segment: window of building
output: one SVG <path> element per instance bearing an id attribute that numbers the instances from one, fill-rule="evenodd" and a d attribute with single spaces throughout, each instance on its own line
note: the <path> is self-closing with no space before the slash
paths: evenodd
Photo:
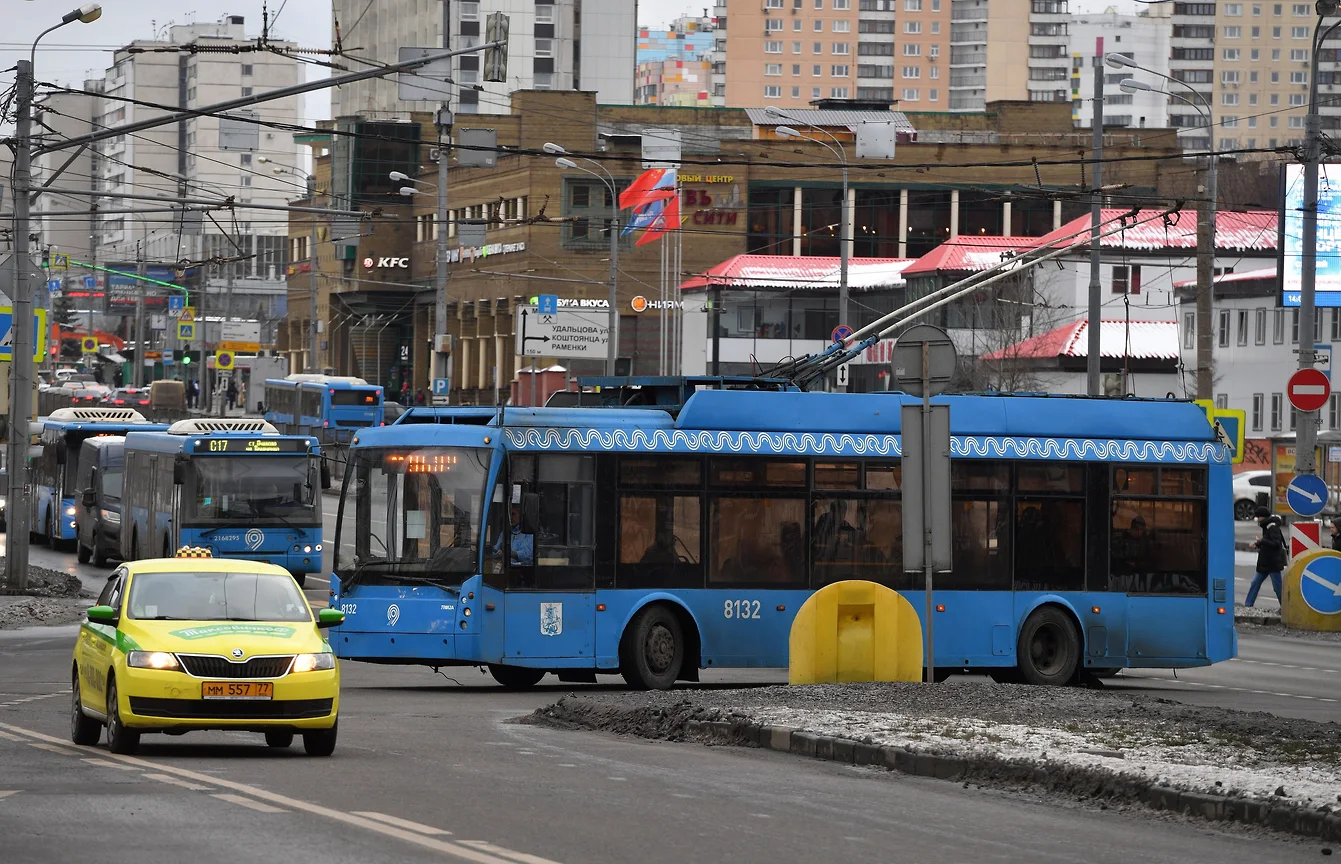
<path id="1" fill-rule="evenodd" d="M 792 52 L 794 55 L 798 55 L 802 53 L 802 43 L 798 41 L 794 41 L 792 44 Z"/>
<path id="2" fill-rule="evenodd" d="M 1270 431 L 1281 431 L 1282 427 L 1283 401 L 1283 393 L 1271 393 Z"/>
<path id="3" fill-rule="evenodd" d="M 535 19 L 537 24 L 550 24 L 554 23 L 554 6 L 549 4 L 537 4 L 535 7 Z"/>
<path id="4" fill-rule="evenodd" d="M 823 32 L 824 26 L 823 28 L 824 23 L 822 19 L 818 19 L 813 22 L 813 28 L 814 32 L 819 33 Z"/>
<path id="5" fill-rule="evenodd" d="M 1260 49 L 1254 48 L 1250 50 L 1250 61 L 1256 61 L 1260 60 Z"/>
<path id="6" fill-rule="evenodd" d="M 835 87 L 830 89 L 830 98 L 837 99 L 846 99 L 850 98 L 850 91 L 848 87 Z"/>
<path id="7" fill-rule="evenodd" d="M 792 76 L 801 76 L 801 64 L 792 64 L 791 71 Z"/>
<path id="8" fill-rule="evenodd" d="M 1184 313 L 1183 326 L 1183 341 L 1185 350 L 1190 350 L 1195 347 L 1196 327 L 1196 320 L 1195 313 Z"/>
<path id="9" fill-rule="evenodd" d="M 773 32 L 778 32 L 783 30 L 783 22 L 781 19 L 771 18 L 766 20 L 766 31 Z"/>
<path id="10" fill-rule="evenodd" d="M 1259 95 L 1254 93 L 1248 95 L 1248 106 L 1254 106 L 1258 105 Z M 1255 118 L 1250 118 L 1250 125 L 1255 124 Z M 1256 83 L 1255 79 L 1254 81 L 1250 83 Z"/>
<path id="11" fill-rule="evenodd" d="M 1255 392 L 1252 396 L 1251 425 L 1252 431 L 1262 431 L 1263 414 L 1264 406 L 1264 394 Z"/>
<path id="12" fill-rule="evenodd" d="M 1289 104 L 1293 107 L 1299 107 L 1306 104 L 1306 95 L 1302 93 L 1289 94 Z"/>
<path id="13" fill-rule="evenodd" d="M 1290 58 L 1291 62 L 1308 62 L 1308 49 L 1292 49 L 1290 53 Z M 1294 73 L 1292 73 L 1292 83 L 1294 78 Z"/>
<path id="14" fill-rule="evenodd" d="M 1301 116 L 1293 116 L 1288 119 L 1288 127 L 1294 129 L 1302 129 L 1305 125 L 1305 118 Z"/>
<path id="15" fill-rule="evenodd" d="M 939 79 L 939 66 L 931 66 L 929 69 L 929 73 L 928 77 L 933 80 Z"/>
<path id="16" fill-rule="evenodd" d="M 1222 118 L 1222 126 L 1228 128 L 1234 128 L 1238 126 L 1239 119 L 1238 116 L 1232 115 L 1224 115 Z"/>
<path id="17" fill-rule="evenodd" d="M 800 94 L 801 88 L 798 86 L 793 86 L 791 89 L 791 96 L 794 100 L 800 98 Z"/>
<path id="18" fill-rule="evenodd" d="M 1308 27 L 1291 27 L 1291 39 L 1306 39 L 1310 38 L 1310 32 Z"/>
<path id="19" fill-rule="evenodd" d="M 1115 294 L 1126 294 L 1139 295 L 1141 291 L 1141 270 L 1140 265 L 1113 265 L 1111 272 L 1111 292 Z"/>
<path id="20" fill-rule="evenodd" d="M 1299 340 L 1299 309 L 1291 309 L 1291 344 L 1297 344 Z"/>
<path id="21" fill-rule="evenodd" d="M 1267 310 L 1263 308 L 1255 309 L 1254 341 L 1256 345 L 1264 345 L 1266 341 L 1266 322 Z"/>
<path id="22" fill-rule="evenodd" d="M 812 53 L 819 55 L 819 54 L 823 54 L 823 42 L 814 42 L 812 45 Z"/>
<path id="23" fill-rule="evenodd" d="M 832 22 L 832 32 L 839 33 L 846 33 L 850 32 L 850 22 L 846 20 L 836 20 Z"/>
<path id="24" fill-rule="evenodd" d="M 831 66 L 831 77 L 840 78 L 844 78 L 849 77 L 850 66 L 846 64 L 836 64 Z"/>
<path id="25" fill-rule="evenodd" d="M 1282 27 L 1272 27 L 1272 39 L 1280 39 L 1281 35 Z"/>
<path id="26" fill-rule="evenodd" d="M 1296 17 L 1307 17 L 1312 14 L 1310 5 L 1305 4 L 1292 4 L 1292 14 Z"/>
<path id="27" fill-rule="evenodd" d="M 1228 39 L 1237 39 L 1241 38 L 1241 26 L 1233 25 L 1235 26 L 1227 26 L 1223 27 L 1223 38 Z"/>
<path id="28" fill-rule="evenodd" d="M 1252 4 L 1251 9 L 1253 16 L 1260 16 L 1262 12 L 1262 8 L 1261 4 Z"/>
<path id="29" fill-rule="evenodd" d="M 922 11 L 922 0 L 904 0 L 904 10 L 908 12 L 918 12 Z"/>
<path id="30" fill-rule="evenodd" d="M 240 164 L 243 166 L 248 166 L 252 164 L 252 153 L 241 153 L 240 156 Z"/>
<path id="31" fill-rule="evenodd" d="M 783 0 L 768 0 L 765 4 L 765 8 L 774 8 L 779 9 L 783 8 Z"/>
<path id="32" fill-rule="evenodd" d="M 914 66 L 903 66 L 901 72 L 902 79 L 916 79 L 920 78 L 920 67 Z"/>
<path id="33" fill-rule="evenodd" d="M 793 19 L 793 32 L 800 33 L 803 29 L 803 22 L 799 19 Z"/>
<path id="34" fill-rule="evenodd" d="M 776 85 L 770 85 L 764 87 L 764 98 L 773 99 L 781 98 L 781 87 Z"/>
<path id="35" fill-rule="evenodd" d="M 1239 96 L 1237 93 L 1225 92 L 1222 93 L 1221 104 L 1224 106 L 1237 106 L 1239 103 Z"/>
<path id="36" fill-rule="evenodd" d="M 1218 317 L 1217 340 L 1219 347 L 1228 347 L 1230 342 L 1230 312 L 1227 310 L 1220 310 Z"/>
<path id="37" fill-rule="evenodd" d="M 1240 72 L 1236 70 L 1226 70 L 1221 72 L 1221 83 L 1227 85 L 1236 84 L 1240 83 Z"/>
<path id="38" fill-rule="evenodd" d="M 1240 60 L 1240 49 L 1236 48 L 1231 49 L 1222 49 L 1222 60 L 1232 62 Z"/>
<path id="39" fill-rule="evenodd" d="M 858 32 L 864 34 L 876 33 L 879 34 L 893 34 L 895 31 L 895 22 L 890 20 L 858 20 Z"/>
<path id="40" fill-rule="evenodd" d="M 920 21 L 912 20 L 914 21 L 905 21 L 904 26 L 904 33 L 910 35 L 920 34 L 922 30 Z"/>
<path id="41" fill-rule="evenodd" d="M 832 8 L 839 11 L 851 9 L 850 0 L 833 0 L 833 4 Z"/>
<path id="42" fill-rule="evenodd" d="M 823 73 L 821 64 L 812 64 L 812 77 L 822 77 Z"/>
<path id="43" fill-rule="evenodd" d="M 253 64 L 241 64 L 241 75 L 245 77 L 253 75 L 253 71 L 254 67 Z"/>
<path id="44" fill-rule="evenodd" d="M 783 42 L 779 41 L 765 41 L 765 53 L 772 54 L 779 54 L 783 53 Z"/>
<path id="45" fill-rule="evenodd" d="M 921 56 L 921 45 L 914 43 L 905 43 L 903 46 L 903 56 Z"/>
<path id="46" fill-rule="evenodd" d="M 850 44 L 845 42 L 841 43 L 833 43 L 832 48 L 832 53 L 835 55 L 848 55 L 850 52 Z"/>
<path id="47" fill-rule="evenodd" d="M 1249 319 L 1248 310 L 1236 310 L 1237 326 L 1236 330 L 1237 338 L 1237 343 L 1240 347 L 1248 345 L 1249 327 Z"/>
<path id="48" fill-rule="evenodd" d="M 933 58 L 939 57 L 939 44 L 933 44 L 929 46 L 929 50 L 928 55 Z"/>
<path id="49" fill-rule="evenodd" d="M 812 87 L 811 94 L 811 99 L 817 99 L 821 98 L 821 88 L 817 87 Z"/>
<path id="50" fill-rule="evenodd" d="M 902 100 L 912 102 L 920 100 L 920 93 L 919 89 L 913 88 L 906 88 L 902 90 Z"/>
<path id="51" fill-rule="evenodd" d="M 1341 422 L 1341 394 L 1333 394 L 1328 397 L 1328 428 L 1332 430 L 1336 430 Z"/>
<path id="52" fill-rule="evenodd" d="M 1289 409 L 1289 431 L 1295 432 L 1297 427 L 1297 411 L 1292 405 Z"/>

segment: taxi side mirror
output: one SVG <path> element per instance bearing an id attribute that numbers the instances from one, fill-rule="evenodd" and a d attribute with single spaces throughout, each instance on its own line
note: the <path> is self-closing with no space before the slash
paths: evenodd
<path id="1" fill-rule="evenodd" d="M 89 621 L 100 623 L 115 624 L 119 618 L 117 612 L 112 606 L 96 605 L 88 609 L 86 613 Z"/>
<path id="2" fill-rule="evenodd" d="M 322 629 L 339 626 L 343 624 L 345 616 L 343 612 L 339 610 L 331 608 L 320 609 L 317 618 L 317 628 Z"/>

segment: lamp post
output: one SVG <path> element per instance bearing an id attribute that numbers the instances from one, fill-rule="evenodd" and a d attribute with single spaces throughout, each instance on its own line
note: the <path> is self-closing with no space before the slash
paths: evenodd
<path id="1" fill-rule="evenodd" d="M 842 176 L 840 214 L 840 272 L 838 320 L 839 325 L 849 325 L 849 292 L 848 275 L 851 238 L 851 221 L 849 213 L 849 163 L 845 148 L 840 140 L 826 129 L 804 121 L 770 105 L 765 111 L 770 115 L 783 118 L 815 130 L 832 140 L 833 146 L 813 136 L 807 136 L 790 126 L 775 126 L 775 133 L 786 138 L 796 138 L 814 143 L 824 147 L 841 162 Z M 843 392 L 847 389 L 845 385 L 838 385 L 836 389 Z"/>
<path id="2" fill-rule="evenodd" d="M 580 171 L 596 178 L 609 192 L 611 197 L 609 294 L 610 326 L 606 367 L 606 375 L 613 377 L 616 373 L 616 365 L 619 343 L 619 318 L 617 300 L 618 244 L 619 236 L 618 213 L 618 187 L 611 173 L 600 162 L 584 157 L 578 157 L 598 168 L 600 173 L 578 165 L 572 158 L 568 158 L 568 151 L 560 145 L 551 142 L 543 144 L 543 149 L 548 153 L 561 156 L 556 161 L 556 166 L 563 169 Z"/>
<path id="3" fill-rule="evenodd" d="M 1204 118 L 1207 134 L 1211 137 L 1207 151 L 1206 194 L 1199 197 L 1197 257 L 1196 348 L 1197 363 L 1196 392 L 1198 399 L 1213 399 L 1213 336 L 1212 329 L 1214 264 L 1216 244 L 1217 182 L 1217 158 L 1214 151 L 1212 112 L 1205 96 L 1185 83 L 1162 73 L 1143 67 L 1123 55 L 1111 53 L 1104 58 L 1108 66 L 1142 71 L 1172 83 L 1180 84 L 1192 93 L 1193 99 L 1151 85 L 1133 78 L 1124 79 L 1119 85 L 1124 93 L 1150 92 L 1178 100 L 1190 106 Z"/>
<path id="4" fill-rule="evenodd" d="M 34 97 L 34 68 L 37 45 L 45 35 L 74 22 L 91 23 L 101 16 L 101 5 L 90 3 L 66 13 L 58 23 L 42 31 L 32 43 L 29 60 L 17 62 L 16 98 L 17 114 L 13 176 L 14 215 L 13 227 L 14 292 L 12 307 L 11 381 L 7 441 L 8 499 L 8 536 L 4 576 L 4 590 L 8 593 L 23 593 L 27 588 L 29 553 L 29 513 L 27 490 L 28 472 L 27 468 L 28 424 L 32 414 L 35 341 L 30 251 L 30 198 L 32 183 L 32 105 Z"/>
<path id="5" fill-rule="evenodd" d="M 318 241 L 317 218 L 310 215 L 309 250 L 310 281 L 309 290 L 309 354 L 311 371 L 318 372 L 321 368 L 318 362 Z M 277 174 L 288 173 L 304 177 L 306 184 L 306 193 L 313 206 L 316 207 L 316 178 L 314 173 L 310 174 L 301 171 L 295 167 L 275 162 L 264 156 L 257 156 L 257 162 L 274 164 L 273 172 Z"/>

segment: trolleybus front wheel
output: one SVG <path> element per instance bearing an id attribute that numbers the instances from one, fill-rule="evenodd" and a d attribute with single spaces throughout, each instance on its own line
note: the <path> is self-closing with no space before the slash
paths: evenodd
<path id="1" fill-rule="evenodd" d="M 525 690 L 534 687 L 547 673 L 543 670 L 523 667 L 494 664 L 489 664 L 488 669 L 493 678 L 507 690 Z"/>
<path id="2" fill-rule="evenodd" d="M 620 670 L 627 684 L 634 689 L 669 689 L 678 677 L 685 656 L 685 641 L 682 627 L 676 615 L 665 604 L 653 604 L 641 611 L 630 624 L 621 644 Z"/>
<path id="3" fill-rule="evenodd" d="M 1018 669 L 1027 684 L 1061 686 L 1072 682 L 1079 664 L 1081 648 L 1076 629 L 1067 613 L 1054 606 L 1042 606 L 1029 616 L 1021 630 L 1017 650 Z"/>

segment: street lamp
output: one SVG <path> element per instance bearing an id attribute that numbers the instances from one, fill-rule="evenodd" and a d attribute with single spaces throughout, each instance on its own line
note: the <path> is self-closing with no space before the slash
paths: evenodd
<path id="1" fill-rule="evenodd" d="M 569 170 L 577 170 L 595 177 L 608 190 L 611 197 L 612 214 L 610 222 L 610 260 L 609 293 L 610 327 L 607 351 L 606 375 L 613 377 L 616 373 L 616 361 L 619 343 L 619 322 L 617 292 L 618 257 L 619 251 L 618 199 L 619 195 L 618 185 L 606 167 L 598 161 L 583 157 L 577 157 L 599 168 L 599 173 L 580 165 L 568 156 L 568 152 L 562 145 L 547 141 L 542 147 L 546 153 L 559 156 L 555 163 L 558 168 Z"/>
<path id="2" fill-rule="evenodd" d="M 795 138 L 817 144 L 825 148 L 840 161 L 842 168 L 842 183 L 840 209 L 840 274 L 838 319 L 840 325 L 848 325 L 849 305 L 849 292 L 848 275 L 851 238 L 851 228 L 849 210 L 849 164 L 845 147 L 839 139 L 827 130 L 794 116 L 774 106 L 767 106 L 766 113 L 772 116 L 783 118 L 808 127 L 826 136 L 833 142 L 833 146 L 813 136 L 804 135 L 794 127 L 784 125 L 775 127 L 775 133 L 785 138 Z M 846 391 L 846 385 L 838 385 L 838 391 Z"/>
<path id="3" fill-rule="evenodd" d="M 14 204 L 12 241 L 15 273 L 12 303 L 12 358 L 7 450 L 9 526 L 4 572 L 4 586 L 7 591 L 22 593 L 27 589 L 29 558 L 29 509 L 26 505 L 28 435 L 19 432 L 27 429 L 32 413 L 35 333 L 33 323 L 33 297 L 30 258 L 30 199 L 32 183 L 32 107 L 34 96 L 34 68 L 37 45 L 45 35 L 73 22 L 90 23 L 101 15 L 99 4 L 85 4 L 65 14 L 59 23 L 42 31 L 32 43 L 29 59 L 17 61 L 15 98 L 17 108 L 12 179 Z"/>
<path id="4" fill-rule="evenodd" d="M 1170 83 L 1177 83 L 1189 90 L 1194 98 L 1189 98 L 1178 93 L 1156 87 L 1134 78 L 1125 78 L 1118 86 L 1124 93 L 1149 92 L 1176 99 L 1192 107 L 1203 118 L 1208 137 L 1207 154 L 1206 195 L 1200 199 L 1205 208 L 1198 218 L 1198 259 L 1196 316 L 1197 324 L 1197 371 L 1196 390 L 1198 399 L 1209 399 L 1213 397 L 1211 317 L 1213 313 L 1214 262 L 1216 247 L 1216 216 L 1218 204 L 1217 161 L 1214 145 L 1214 121 L 1207 97 L 1193 87 L 1168 75 L 1144 67 L 1122 54 L 1108 53 L 1104 61 L 1110 68 L 1136 70 L 1149 73 Z"/>

